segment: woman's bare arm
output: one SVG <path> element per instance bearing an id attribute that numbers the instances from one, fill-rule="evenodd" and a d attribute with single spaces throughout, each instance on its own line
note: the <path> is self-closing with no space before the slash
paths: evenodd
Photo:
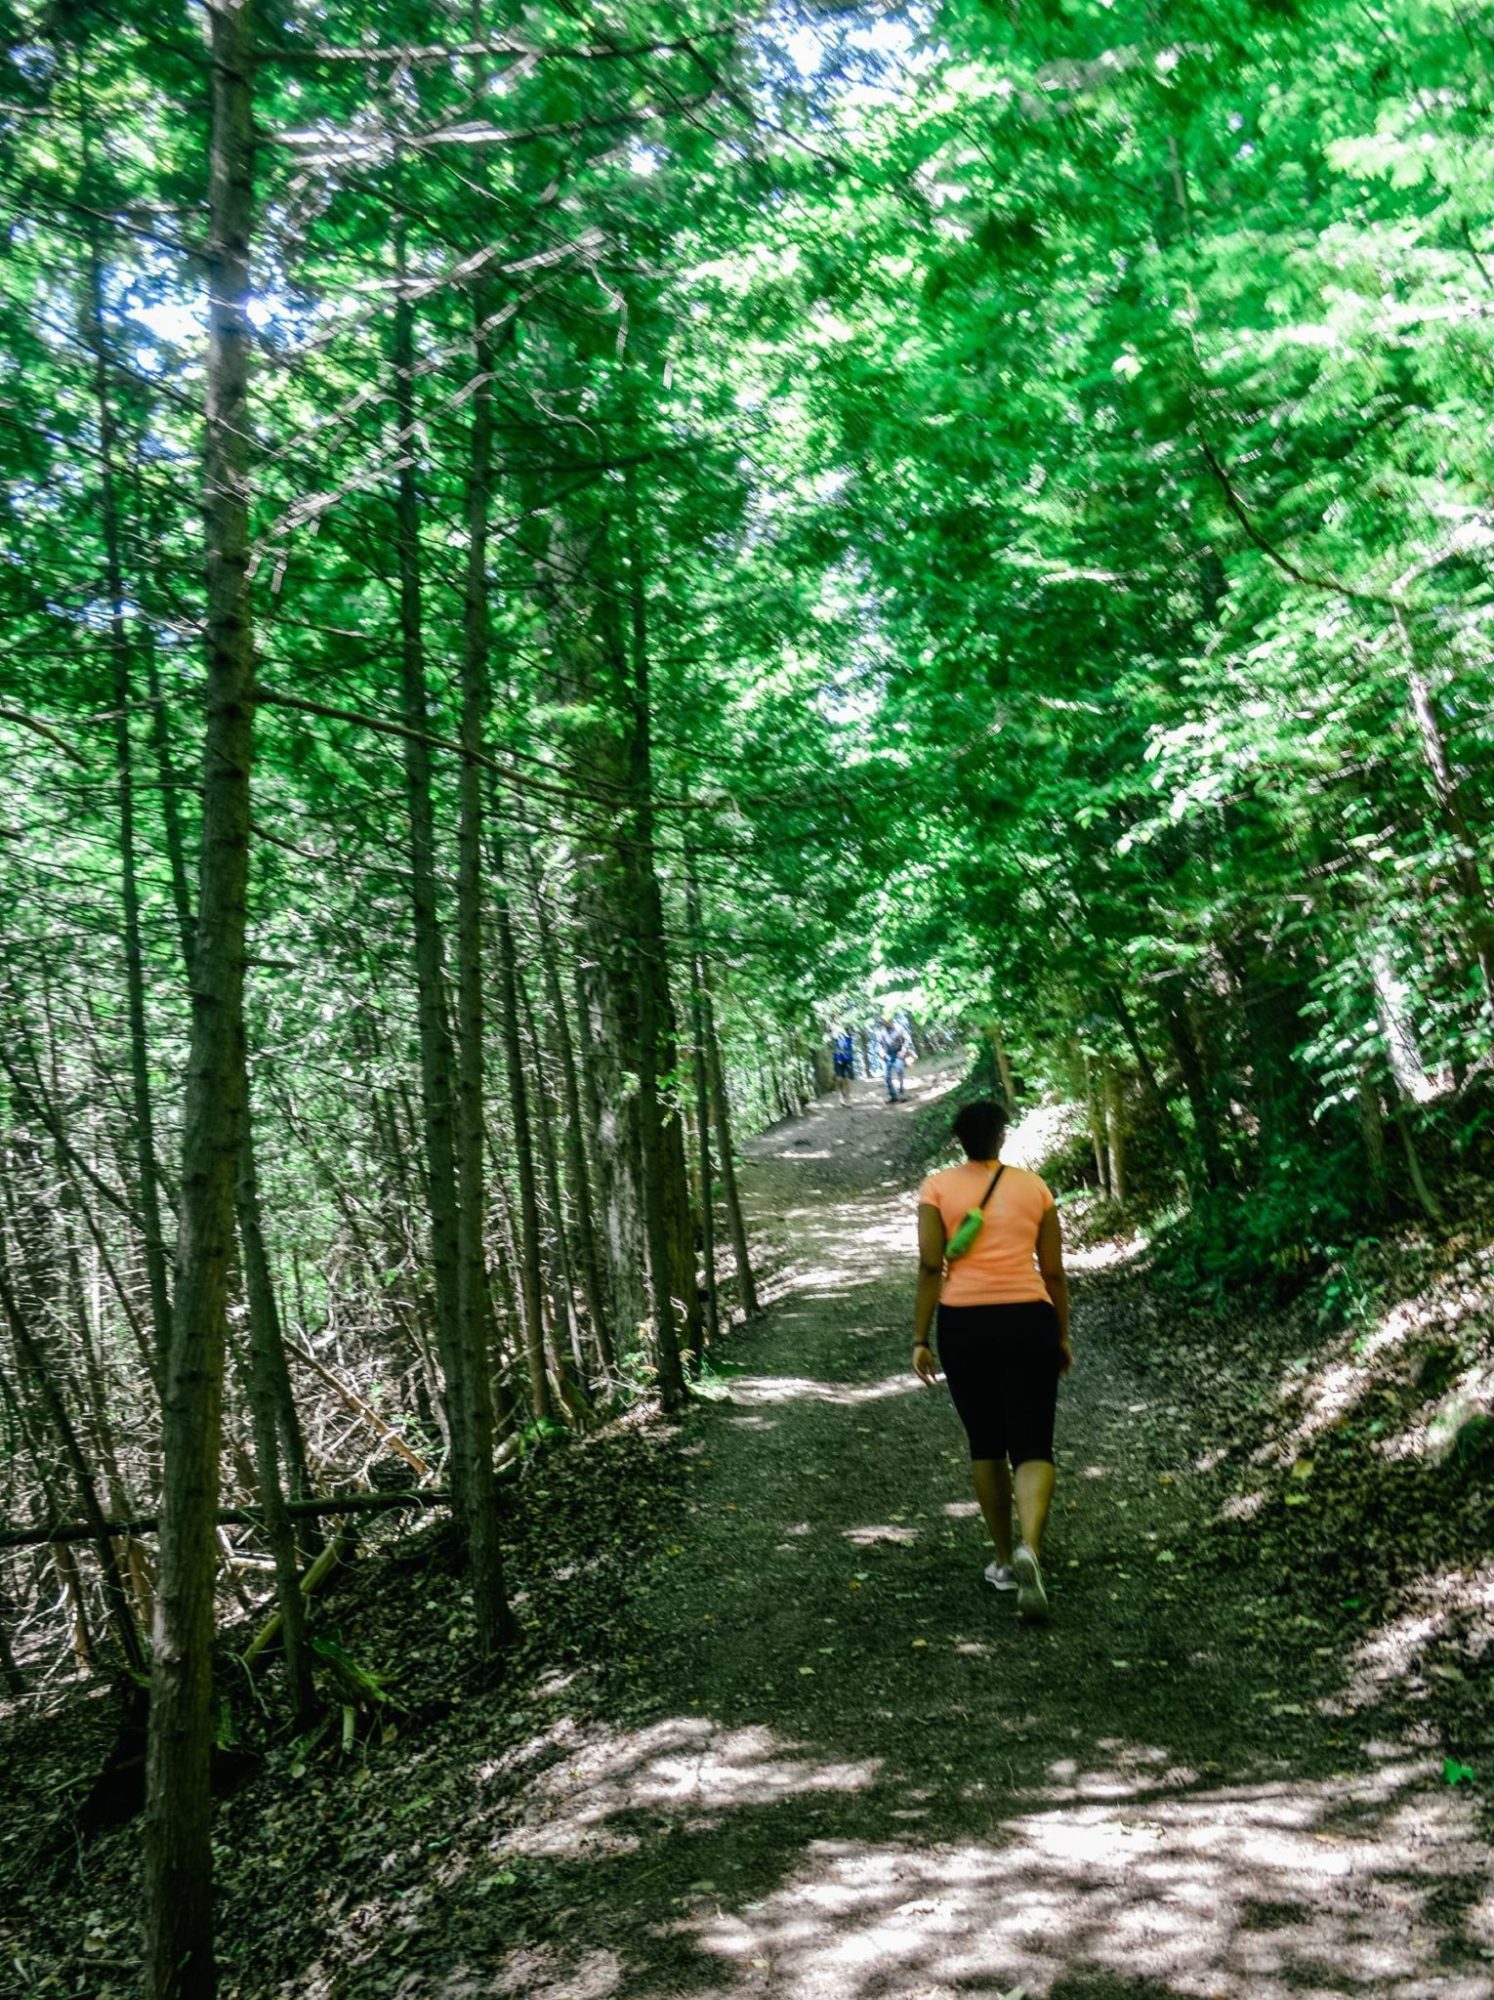
<path id="1" fill-rule="evenodd" d="M 1044 1212 L 1039 1225 L 1037 1248 L 1039 1267 L 1045 1286 L 1058 1318 L 1062 1353 L 1061 1372 L 1067 1372 L 1072 1363 L 1072 1351 L 1070 1341 L 1070 1315 L 1067 1279 L 1063 1261 L 1061 1230 L 1056 1208 L 1050 1207 Z"/>
<path id="2" fill-rule="evenodd" d="M 919 1265 L 915 1309 L 915 1327 L 914 1366 L 921 1379 L 930 1384 L 935 1380 L 935 1368 L 929 1346 L 929 1335 L 940 1292 L 943 1272 L 946 1235 L 942 1216 L 938 1208 L 932 1204 L 920 1203 L 918 1210 Z"/>

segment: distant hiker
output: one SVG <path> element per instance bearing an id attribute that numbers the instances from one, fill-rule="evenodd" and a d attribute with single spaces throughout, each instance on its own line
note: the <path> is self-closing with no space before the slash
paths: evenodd
<path id="1" fill-rule="evenodd" d="M 883 1069 L 889 1103 L 902 1101 L 906 1095 L 904 1085 L 906 1060 L 914 1054 L 911 1038 L 905 1028 L 884 1014 L 881 1018 L 877 1039 L 878 1053 Z"/>
<path id="2" fill-rule="evenodd" d="M 928 1335 L 938 1305 L 938 1358 L 968 1437 L 975 1490 L 997 1556 L 984 1575 L 997 1591 L 1016 1590 L 1019 1616 L 1037 1623 L 1048 1616 L 1039 1556 L 1054 1485 L 1053 1443 L 1058 1379 L 1072 1367 L 1067 1286 L 1058 1218 L 1051 1192 L 1038 1175 L 999 1161 L 1008 1115 L 999 1103 L 982 1100 L 962 1107 L 952 1126 L 967 1155 L 966 1164 L 930 1175 L 919 1189 L 918 1228 L 919 1259 L 913 1369 L 928 1387 L 938 1378 Z M 1013 1549 L 1011 1509 L 1014 1491 L 1022 1541 Z"/>
<path id="3" fill-rule="evenodd" d="M 851 1097 L 851 1088 L 855 1075 L 856 1048 L 854 1034 L 850 1027 L 846 1026 L 833 1038 L 832 1049 L 834 1077 L 837 1091 L 842 1102 L 848 1104 Z"/>

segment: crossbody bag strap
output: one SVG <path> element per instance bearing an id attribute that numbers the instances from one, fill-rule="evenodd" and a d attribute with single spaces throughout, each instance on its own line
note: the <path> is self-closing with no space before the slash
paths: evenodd
<path id="1" fill-rule="evenodd" d="M 995 1188 L 1006 1168 L 1006 1163 L 1002 1162 L 998 1167 L 979 1204 L 980 1209 L 984 1210 Z"/>

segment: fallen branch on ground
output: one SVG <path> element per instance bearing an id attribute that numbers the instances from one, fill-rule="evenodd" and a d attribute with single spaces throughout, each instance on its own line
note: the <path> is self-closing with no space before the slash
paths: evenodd
<path id="1" fill-rule="evenodd" d="M 415 1490 L 353 1494 L 286 1503 L 286 1512 L 294 1518 L 388 1511 L 404 1508 L 425 1509 L 450 1505 L 451 1495 L 447 1490 Z M 97 1539 L 98 1528 L 87 1524 L 61 1524 L 30 1529 L 0 1531 L 0 1549 Z M 106 1520 L 102 1526 L 109 1536 L 157 1532 L 160 1518 L 154 1515 L 123 1520 Z M 263 1510 L 244 1507 L 221 1509 L 214 1518 L 218 1524 L 263 1527 Z"/>

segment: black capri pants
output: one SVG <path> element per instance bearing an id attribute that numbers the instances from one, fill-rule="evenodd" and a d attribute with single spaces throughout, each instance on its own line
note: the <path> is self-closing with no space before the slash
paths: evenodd
<path id="1" fill-rule="evenodd" d="M 1059 1324 L 1055 1308 L 1047 1301 L 938 1306 L 938 1350 L 940 1363 L 967 1435 L 972 1460 L 1009 1460 L 1013 1468 L 1030 1459 L 1052 1462 L 1060 1353 Z"/>

